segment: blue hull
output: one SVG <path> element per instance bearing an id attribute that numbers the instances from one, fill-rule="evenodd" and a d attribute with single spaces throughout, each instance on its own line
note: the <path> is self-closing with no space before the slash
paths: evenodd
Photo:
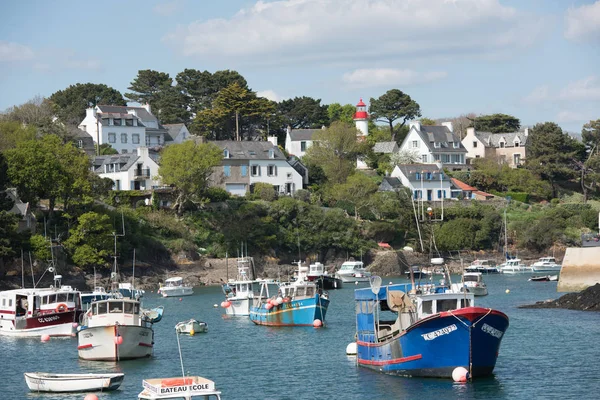
<path id="1" fill-rule="evenodd" d="M 267 310 L 264 303 L 259 307 L 251 307 L 250 312 L 250 317 L 251 321 L 258 325 L 277 326 L 313 326 L 314 319 L 319 319 L 324 323 L 327 310 L 330 300 L 322 299 L 318 294 L 313 297 L 299 300 L 293 300 L 288 303 L 284 303 Z"/>
<path id="2" fill-rule="evenodd" d="M 495 366 L 502 337 L 509 324 L 506 315 L 498 311 L 476 307 L 469 307 L 447 312 L 442 312 L 418 321 L 386 341 L 377 343 L 373 342 L 373 334 L 358 334 L 357 347 L 358 364 L 381 372 L 398 375 L 428 377 L 452 377 L 452 371 L 457 367 L 464 367 L 469 371 L 472 378 L 491 374 Z"/>

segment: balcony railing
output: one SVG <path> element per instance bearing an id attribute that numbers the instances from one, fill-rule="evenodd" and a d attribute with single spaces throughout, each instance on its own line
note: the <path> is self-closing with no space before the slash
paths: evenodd
<path id="1" fill-rule="evenodd" d="M 147 169 L 136 169 L 134 172 L 134 177 L 137 178 L 150 178 L 150 171 L 147 167 Z"/>

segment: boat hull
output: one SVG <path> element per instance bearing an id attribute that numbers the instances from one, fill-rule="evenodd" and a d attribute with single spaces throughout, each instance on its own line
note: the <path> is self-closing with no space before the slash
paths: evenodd
<path id="1" fill-rule="evenodd" d="M 208 330 L 206 322 L 197 321 L 193 321 L 183 322 L 176 325 L 176 332 L 183 334 L 190 334 L 192 330 L 196 333 L 204 333 Z"/>
<path id="2" fill-rule="evenodd" d="M 318 287 L 324 290 L 330 290 L 341 289 L 343 285 L 343 281 L 339 278 L 332 276 L 327 275 L 317 276 L 309 276 L 307 277 L 309 281 L 314 281 Z"/>
<path id="3" fill-rule="evenodd" d="M 106 374 L 58 374 L 36 373 L 24 373 L 25 379 L 28 386 L 31 391 L 40 392 L 77 392 L 100 391 L 109 391 L 118 389 L 122 382 L 124 377 L 124 373 Z"/>
<path id="4" fill-rule="evenodd" d="M 245 298 L 227 298 L 226 301 L 230 303 L 229 307 L 225 308 L 226 315 L 233 316 L 250 316 L 250 309 L 251 299 L 247 297 Z"/>
<path id="5" fill-rule="evenodd" d="M 251 307 L 250 316 L 251 321 L 258 325 L 277 326 L 313 326 L 314 321 L 317 319 L 324 323 L 327 310 L 330 300 L 321 298 L 318 294 L 311 298 L 296 300 L 292 300 L 287 303 L 283 303 L 268 310 L 264 303 L 259 307 Z"/>
<path id="6" fill-rule="evenodd" d="M 163 297 L 175 297 L 193 295 L 193 288 L 191 287 L 186 287 L 166 288 L 164 287 L 160 289 L 160 292 Z"/>
<path id="7" fill-rule="evenodd" d="M 368 283 L 369 281 L 370 276 L 364 275 L 349 275 L 336 273 L 335 277 L 341 280 L 342 283 L 352 283 L 356 282 L 363 283 Z"/>
<path id="8" fill-rule="evenodd" d="M 357 365 L 390 374 L 409 376 L 449 378 L 456 367 L 463 367 L 470 371 L 471 378 L 490 375 L 494 370 L 502 337 L 508 326 L 508 316 L 498 311 L 477 307 L 468 307 L 462 309 L 438 313 L 416 322 L 387 341 L 376 343 L 372 343 L 372 336 L 363 338 L 359 332 L 357 343 Z"/>
<path id="9" fill-rule="evenodd" d="M 78 321 L 81 310 L 70 310 L 63 312 L 49 313 L 35 317 L 19 318 L 15 320 L 11 319 L 0 319 L 0 335 L 20 337 L 35 337 L 45 335 L 54 336 L 72 336 L 75 332 L 74 323 Z"/>
<path id="10" fill-rule="evenodd" d="M 78 350 L 79 358 L 87 360 L 102 361 L 115 361 L 148 357 L 152 356 L 153 348 L 153 332 L 152 328 L 148 327 L 128 325 L 107 325 L 109 326 L 85 327 L 78 332 Z M 122 337 L 122 344 L 117 344 L 117 336 Z"/>

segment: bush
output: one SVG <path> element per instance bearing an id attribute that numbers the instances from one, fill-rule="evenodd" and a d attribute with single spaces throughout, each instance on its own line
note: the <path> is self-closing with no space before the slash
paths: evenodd
<path id="1" fill-rule="evenodd" d="M 223 202 L 229 199 L 230 198 L 230 194 L 224 189 L 219 187 L 211 187 L 207 189 L 206 196 L 210 201 L 211 202 Z"/>
<path id="2" fill-rule="evenodd" d="M 251 199 L 255 200 L 260 199 L 266 201 L 273 201 L 277 200 L 278 196 L 273 185 L 261 182 L 257 182 L 252 187 L 252 192 Z"/>
<path id="3" fill-rule="evenodd" d="M 302 189 L 295 191 L 294 198 L 296 198 L 298 200 L 308 203 L 310 202 L 311 193 L 308 190 Z"/>

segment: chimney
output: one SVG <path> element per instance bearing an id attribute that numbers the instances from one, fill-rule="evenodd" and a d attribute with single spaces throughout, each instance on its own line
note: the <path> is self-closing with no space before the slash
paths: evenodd
<path id="1" fill-rule="evenodd" d="M 86 118 L 92 117 L 90 118 L 96 118 L 97 113 L 95 107 L 91 107 L 86 109 Z"/>
<path id="2" fill-rule="evenodd" d="M 528 136 L 529 132 L 529 128 L 527 127 L 525 127 L 523 132 L 525 136 Z"/>
<path id="3" fill-rule="evenodd" d="M 147 159 L 149 155 L 148 148 L 146 147 L 138 147 L 137 150 L 137 155 L 142 158 Z"/>
<path id="4" fill-rule="evenodd" d="M 448 122 L 443 122 L 442 125 L 447 127 L 450 131 L 451 132 L 453 132 L 453 123 L 450 121 L 446 121 Z"/>
<path id="5" fill-rule="evenodd" d="M 267 139 L 269 142 L 273 144 L 273 146 L 278 146 L 278 140 L 276 136 L 269 136 Z"/>
<path id="6" fill-rule="evenodd" d="M 286 129 L 286 132 L 288 135 L 291 134 L 292 129 L 290 125 L 288 125 Z"/>
<path id="7" fill-rule="evenodd" d="M 148 113 L 152 114 L 151 109 L 151 107 L 149 103 L 145 103 L 142 107 L 146 109 Z"/>
<path id="8" fill-rule="evenodd" d="M 475 134 L 475 128 L 473 127 L 468 127 L 467 130 L 466 135 L 469 136 L 474 136 Z"/>
<path id="9" fill-rule="evenodd" d="M 417 121 L 411 121 L 409 124 L 409 130 L 413 128 L 413 127 L 418 131 L 422 130 L 421 129 L 421 125 L 420 121 L 416 120 Z"/>

